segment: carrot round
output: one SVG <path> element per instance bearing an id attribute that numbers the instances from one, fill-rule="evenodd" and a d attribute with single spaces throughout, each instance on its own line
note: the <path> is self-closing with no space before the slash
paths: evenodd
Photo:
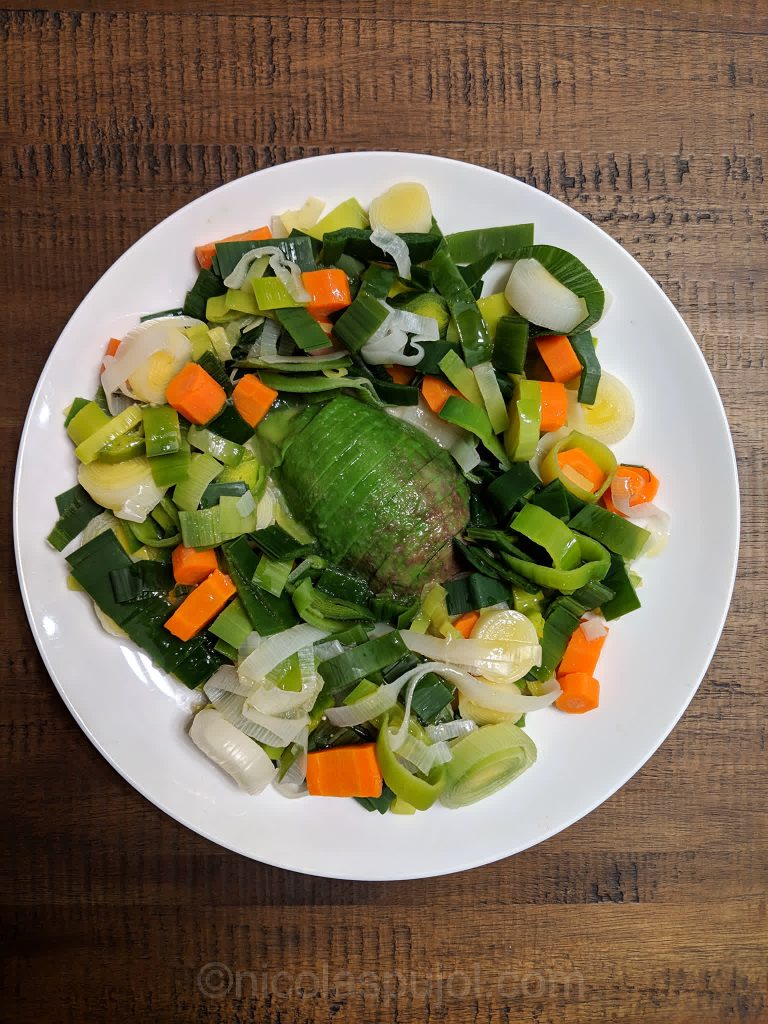
<path id="1" fill-rule="evenodd" d="M 199 550 L 180 545 L 172 552 L 172 563 L 174 578 L 177 584 L 194 586 L 200 583 L 219 567 L 215 552 L 209 549 Z"/>
<path id="2" fill-rule="evenodd" d="M 270 228 L 266 226 L 230 236 L 219 240 L 219 242 L 248 241 L 263 240 L 270 239 L 272 235 Z M 204 269 L 211 269 L 213 258 L 215 254 L 215 248 L 218 242 L 210 242 L 196 247 L 195 252 L 199 266 Z"/>
<path id="3" fill-rule="evenodd" d="M 336 268 L 302 272 L 302 284 L 310 296 L 310 301 L 306 308 L 310 315 L 317 318 L 324 318 L 331 314 L 347 307 L 351 302 L 351 296 L 348 277 L 344 271 Z"/>
<path id="4" fill-rule="evenodd" d="M 593 493 L 600 488 L 606 479 L 606 475 L 594 460 L 582 448 L 576 447 L 558 453 L 557 458 L 564 475 L 572 479 L 574 483 L 586 490 Z"/>
<path id="5" fill-rule="evenodd" d="M 434 413 L 439 414 L 449 397 L 453 396 L 462 398 L 464 397 L 458 390 L 437 377 L 431 376 L 424 376 L 421 386 L 422 395 L 429 407 Z"/>
<path id="6" fill-rule="evenodd" d="M 394 383 L 408 385 L 413 379 L 415 375 L 415 371 L 408 367 L 397 365 L 384 367 Z"/>
<path id="7" fill-rule="evenodd" d="M 580 625 L 574 632 L 568 644 L 564 655 L 557 669 L 557 677 L 578 673 L 593 675 L 605 642 L 606 637 L 604 636 L 588 640 Z"/>
<path id="8" fill-rule="evenodd" d="M 589 674 L 584 672 L 576 672 L 561 677 L 558 681 L 562 691 L 555 703 L 560 710 L 570 713 L 577 714 L 585 713 L 598 707 L 599 703 L 599 682 Z"/>
<path id="9" fill-rule="evenodd" d="M 278 392 L 264 384 L 256 374 L 246 374 L 238 382 L 233 391 L 233 402 L 239 414 L 251 427 L 255 427 L 263 418 L 277 397 Z"/>
<path id="10" fill-rule="evenodd" d="M 383 785 L 383 778 L 376 756 L 376 746 L 373 742 L 359 745 L 333 748 L 309 753 L 307 757 L 306 781 L 309 794 L 313 796 L 342 797 L 381 797 Z"/>
<path id="11" fill-rule="evenodd" d="M 566 425 L 568 417 L 568 407 L 567 394 L 564 384 L 557 381 L 551 382 L 539 382 L 541 393 L 541 419 L 540 428 L 541 432 L 548 432 L 555 431 Z"/>
<path id="12" fill-rule="evenodd" d="M 222 387 L 197 363 L 190 362 L 172 379 L 166 390 L 166 401 L 192 423 L 199 425 L 207 423 L 219 413 L 226 402 L 226 395 Z"/>
<path id="13" fill-rule="evenodd" d="M 539 338 L 535 341 L 540 355 L 552 376 L 554 381 L 565 383 L 580 375 L 582 368 L 581 364 L 567 336 L 563 335 L 557 335 Z"/>
<path id="14" fill-rule="evenodd" d="M 459 616 L 452 624 L 465 638 L 469 638 L 474 628 L 480 617 L 479 611 L 470 611 Z"/>
<path id="15" fill-rule="evenodd" d="M 182 641 L 188 641 L 208 625 L 223 609 L 235 593 L 236 589 L 229 576 L 216 569 L 190 593 L 164 625 L 167 630 Z"/>
<path id="16" fill-rule="evenodd" d="M 659 481 L 651 471 L 644 467 L 620 464 L 616 469 L 615 476 L 625 478 L 629 481 L 628 487 L 629 493 L 629 505 L 634 506 L 653 501 L 659 489 Z M 609 489 L 604 494 L 602 499 L 605 506 L 608 510 L 618 515 L 623 516 L 614 503 Z"/>

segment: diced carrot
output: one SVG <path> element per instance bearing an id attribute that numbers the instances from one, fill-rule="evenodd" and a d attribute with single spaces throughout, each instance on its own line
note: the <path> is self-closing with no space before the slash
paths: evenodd
<path id="1" fill-rule="evenodd" d="M 350 305 L 351 299 L 349 280 L 345 272 L 336 268 L 331 268 L 302 273 L 302 284 L 311 297 L 307 310 L 313 317 L 323 318 Z"/>
<path id="2" fill-rule="evenodd" d="M 376 746 L 373 742 L 359 745 L 332 748 L 309 753 L 307 759 L 306 781 L 309 794 L 313 796 L 344 797 L 381 797 L 383 785 L 383 778 L 376 757 Z"/>
<path id="3" fill-rule="evenodd" d="M 121 343 L 121 339 L 111 338 L 105 351 L 105 356 L 115 356 Z M 105 365 L 102 361 L 100 372 L 104 372 Z"/>
<path id="4" fill-rule="evenodd" d="M 217 240 L 221 242 L 246 241 L 266 240 L 272 238 L 270 227 L 264 226 L 260 228 L 229 236 L 223 239 Z M 195 247 L 195 252 L 199 266 L 203 269 L 210 269 L 215 252 L 217 241 Z"/>
<path id="5" fill-rule="evenodd" d="M 166 390 L 166 401 L 192 423 L 199 425 L 207 423 L 219 413 L 226 402 L 226 395 L 222 387 L 197 363 L 190 362 L 172 379 Z"/>
<path id="6" fill-rule="evenodd" d="M 605 475 L 595 461 L 581 448 L 576 447 L 558 453 L 557 458 L 563 473 L 579 486 L 593 493 L 601 487 L 605 480 Z"/>
<path id="7" fill-rule="evenodd" d="M 557 677 L 578 673 L 593 674 L 595 670 L 606 639 L 605 635 L 588 641 L 580 625 L 574 632 L 568 644 L 564 655 L 557 669 Z"/>
<path id="8" fill-rule="evenodd" d="M 453 396 L 458 397 L 463 397 L 458 390 L 437 377 L 431 376 L 425 376 L 422 381 L 421 388 L 422 394 L 427 404 L 434 413 L 439 414 L 449 397 Z"/>
<path id="9" fill-rule="evenodd" d="M 461 615 L 453 621 L 453 625 L 465 638 L 469 638 L 480 617 L 479 611 L 471 611 Z"/>
<path id="10" fill-rule="evenodd" d="M 632 466 L 622 464 L 617 467 L 614 477 L 626 478 L 628 482 L 629 502 L 630 507 L 648 502 L 652 502 L 658 492 L 659 481 L 651 471 L 644 467 Z M 603 503 L 608 510 L 618 515 L 623 516 L 613 501 L 610 488 L 604 494 L 602 498 Z"/>
<path id="11" fill-rule="evenodd" d="M 554 381 L 566 383 L 581 373 L 582 366 L 567 336 L 563 334 L 538 338 L 536 343 L 539 353 L 550 372 Z"/>
<path id="12" fill-rule="evenodd" d="M 245 374 L 238 382 L 233 391 L 233 402 L 239 414 L 251 427 L 255 427 L 263 418 L 277 397 L 278 392 L 264 384 L 256 374 Z"/>
<path id="13" fill-rule="evenodd" d="M 562 692 L 555 702 L 556 706 L 563 711 L 576 714 L 585 713 L 598 707 L 599 701 L 599 682 L 587 672 L 577 672 L 562 676 L 558 680 Z"/>
<path id="14" fill-rule="evenodd" d="M 216 569 L 191 592 L 164 625 L 167 630 L 182 641 L 188 641 L 209 624 L 223 609 L 237 591 L 229 576 Z"/>
<path id="15" fill-rule="evenodd" d="M 174 578 L 177 584 L 184 585 L 196 585 L 200 583 L 219 567 L 215 552 L 209 549 L 202 550 L 186 547 L 181 544 L 174 549 L 172 556 L 172 562 Z"/>
<path id="16" fill-rule="evenodd" d="M 557 430 L 566 425 L 568 416 L 568 408 L 567 393 L 564 385 L 558 381 L 550 382 L 539 382 L 541 393 L 541 421 L 540 428 L 541 432 L 548 432 Z"/>
<path id="17" fill-rule="evenodd" d="M 415 375 L 415 371 L 408 367 L 397 365 L 384 367 L 393 381 L 398 384 L 407 385 L 412 381 Z"/>

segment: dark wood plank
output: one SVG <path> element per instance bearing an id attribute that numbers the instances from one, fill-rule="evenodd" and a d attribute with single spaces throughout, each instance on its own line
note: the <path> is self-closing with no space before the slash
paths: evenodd
<path id="1" fill-rule="evenodd" d="M 309 1021 L 701 1022 L 767 1020 L 768 783 L 765 712 L 765 605 L 768 281 L 765 163 L 768 13 L 763 6 L 688 0 L 650 6 L 626 1 L 569 5 L 542 3 L 295 0 L 290 5 L 264 0 L 252 14 L 222 0 L 34 2 L 0 10 L 0 180 L 6 386 L 0 420 L 0 469 L 8 509 L 15 450 L 31 391 L 52 343 L 83 294 L 128 244 L 186 201 L 240 174 L 314 153 L 375 148 L 430 151 L 493 167 L 562 198 L 601 225 L 647 266 L 687 319 L 715 375 L 733 426 L 741 476 L 744 533 L 739 579 L 720 649 L 688 713 L 656 756 L 616 797 L 565 833 L 514 859 L 453 878 L 373 886 L 302 877 L 248 862 L 184 830 L 131 791 L 85 740 L 52 687 L 30 637 L 16 592 L 10 538 L 2 539 L 4 633 L 0 641 L 6 688 L 0 721 L 6 850 L 0 875 L 6 1003 L 15 1021 Z"/>

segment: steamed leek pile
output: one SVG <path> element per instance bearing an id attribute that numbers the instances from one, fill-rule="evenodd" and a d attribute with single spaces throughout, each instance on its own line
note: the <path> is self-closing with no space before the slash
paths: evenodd
<path id="1" fill-rule="evenodd" d="M 81 546 L 67 554 L 72 588 L 86 592 L 106 629 L 141 646 L 157 664 L 205 697 L 189 731 L 192 741 L 251 796 L 273 783 L 287 795 L 353 795 L 367 810 L 411 815 L 438 802 L 453 809 L 489 796 L 534 765 L 537 749 L 524 729 L 527 715 L 553 705 L 576 712 L 596 705 L 594 681 L 578 655 L 607 634 L 607 622 L 639 607 L 633 560 L 664 543 L 666 517 L 651 502 L 658 481 L 643 467 L 619 464 L 608 446 L 627 436 L 635 416 L 631 394 L 622 382 L 602 370 L 591 330 L 605 308 L 603 288 L 584 264 L 563 249 L 534 243 L 533 224 L 520 224 L 441 234 L 424 185 L 399 182 L 365 208 L 352 198 L 329 210 L 315 197 L 246 236 L 198 247 L 199 274 L 181 309 L 151 314 L 106 352 L 96 397 L 75 399 L 64 420 L 78 463 L 78 484 L 57 498 L 59 517 L 48 542 L 61 552 L 82 534 Z M 509 261 L 506 288 L 488 295 L 485 277 L 498 261 Z"/>

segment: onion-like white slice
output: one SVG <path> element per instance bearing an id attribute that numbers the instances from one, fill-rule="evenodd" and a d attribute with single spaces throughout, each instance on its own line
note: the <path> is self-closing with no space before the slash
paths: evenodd
<path id="1" fill-rule="evenodd" d="M 303 623 L 273 635 L 261 638 L 253 651 L 237 668 L 241 680 L 262 681 L 280 664 L 303 648 L 310 647 L 317 641 L 325 637 L 328 633 L 307 624 Z"/>
<path id="2" fill-rule="evenodd" d="M 269 486 L 255 508 L 257 517 L 255 530 L 260 530 L 272 525 L 275 519 L 275 511 L 278 499 L 273 488 Z"/>
<path id="3" fill-rule="evenodd" d="M 279 247 L 275 246 L 262 246 L 245 253 L 233 270 L 224 281 L 224 285 L 228 288 L 240 289 L 246 281 L 249 269 L 256 260 L 269 255 L 269 265 L 273 270 L 276 276 L 285 286 L 295 301 L 305 303 L 309 302 L 311 297 L 304 287 L 302 282 L 301 271 L 297 264 L 287 259 Z"/>
<path id="4" fill-rule="evenodd" d="M 642 557 L 654 557 L 663 551 L 668 542 L 670 534 L 670 519 L 669 514 L 653 506 L 656 510 L 654 516 L 646 521 L 644 525 L 651 535 L 641 552 Z"/>
<path id="5" fill-rule="evenodd" d="M 141 324 L 127 333 L 122 340 L 115 356 L 105 356 L 101 380 L 110 410 L 114 415 L 117 409 L 113 396 L 119 390 L 142 401 L 162 404 L 165 400 L 165 388 L 170 380 L 192 358 L 192 345 L 181 328 L 206 325 L 201 321 L 187 316 L 176 316 L 152 319 Z M 153 370 L 150 364 L 158 353 L 165 353 L 161 361 Z"/>
<path id="6" fill-rule="evenodd" d="M 212 708 L 204 708 L 195 715 L 189 734 L 191 739 L 206 756 L 231 776 L 241 788 L 251 795 L 260 794 L 276 775 L 276 769 L 269 757 L 259 745 L 241 732 Z"/>
<path id="7" fill-rule="evenodd" d="M 559 281 L 535 258 L 518 259 L 512 269 L 505 291 L 505 296 L 514 309 L 531 322 L 551 330 L 566 334 L 587 318 L 588 312 L 584 299 L 578 296 Z"/>
<path id="8" fill-rule="evenodd" d="M 351 704 L 329 708 L 325 713 L 329 721 L 337 727 L 350 727 L 362 724 L 376 718 L 395 706 L 399 695 L 406 681 L 405 675 L 390 683 L 382 685 L 373 693 Z"/>
<path id="9" fill-rule="evenodd" d="M 443 420 L 431 411 L 424 401 L 423 397 L 420 397 L 418 405 L 412 406 L 400 406 L 389 408 L 389 414 L 416 427 L 429 436 L 441 447 L 450 450 L 456 444 L 469 436 L 467 432 L 456 426 Z"/>
<path id="10" fill-rule="evenodd" d="M 459 665 L 483 677 L 489 677 L 500 682 L 511 683 L 521 678 L 535 665 L 541 664 L 541 644 L 511 641 L 500 642 L 458 638 L 443 639 L 419 633 L 413 630 L 402 630 L 401 635 L 409 649 L 423 656 Z"/>
<path id="11" fill-rule="evenodd" d="M 155 484 L 148 459 L 142 456 L 119 463 L 105 463 L 96 461 L 79 466 L 78 481 L 95 502 L 113 511 L 117 517 L 138 523 L 143 522 L 165 494 L 166 488 L 160 488 Z"/>
<path id="12" fill-rule="evenodd" d="M 238 676 L 235 668 L 231 665 L 222 665 L 207 681 L 205 685 L 213 689 L 246 697 L 252 689 L 252 684 L 241 682 Z"/>
<path id="13" fill-rule="evenodd" d="M 415 672 L 431 671 L 436 673 L 455 685 L 461 694 L 482 707 L 518 716 L 522 714 L 537 711 L 552 704 L 562 692 L 554 677 L 542 687 L 543 695 L 535 697 L 523 695 L 515 685 L 498 686 L 482 681 L 454 666 L 439 662 L 429 662 L 421 665 Z"/>
<path id="14" fill-rule="evenodd" d="M 463 737 L 478 727 L 472 719 L 457 719 L 452 721 L 427 726 L 426 731 L 429 737 L 436 742 L 448 742 Z"/>
<path id="15" fill-rule="evenodd" d="M 324 201 L 316 197 L 309 197 L 299 209 L 286 211 L 277 218 L 273 218 L 273 222 L 279 219 L 280 227 L 285 231 L 285 236 L 289 235 L 292 230 L 297 229 L 303 232 L 307 232 L 316 225 L 326 205 Z"/>
<path id="16" fill-rule="evenodd" d="M 634 425 L 635 413 L 634 401 L 631 393 L 624 383 L 612 374 L 602 372 L 593 406 L 579 404 L 575 390 L 568 389 L 568 418 L 569 428 L 577 430 L 607 444 L 616 443 L 626 437 Z"/>
<path id="17" fill-rule="evenodd" d="M 401 237 L 383 226 L 377 226 L 372 232 L 370 238 L 371 243 L 393 258 L 396 265 L 399 276 L 406 279 L 411 277 L 411 261 L 408 246 Z"/>
<path id="18" fill-rule="evenodd" d="M 605 618 L 600 614 L 592 612 L 588 612 L 583 615 L 580 628 L 585 638 L 589 641 L 601 638 L 608 634 L 608 628 Z"/>
<path id="19" fill-rule="evenodd" d="M 308 743 L 308 730 L 306 727 L 294 742 L 302 749 L 285 773 L 282 779 L 275 779 L 275 786 L 283 795 L 289 798 L 294 798 L 307 795 L 305 782 L 306 778 Z"/>
<path id="20" fill-rule="evenodd" d="M 435 765 L 448 763 L 451 759 L 451 750 L 444 741 L 428 744 L 408 732 L 397 750 L 397 756 L 414 768 L 427 776 Z"/>
<path id="21" fill-rule="evenodd" d="M 305 713 L 293 718 L 286 718 L 274 715 L 270 715 L 256 709 L 246 700 L 243 705 L 242 712 L 243 716 L 255 724 L 262 726 L 280 741 L 275 745 L 285 746 L 293 742 L 308 725 L 310 717 Z"/>
<path id="22" fill-rule="evenodd" d="M 382 306 L 389 311 L 387 317 L 361 350 L 361 356 L 371 365 L 388 365 L 395 364 L 408 366 L 417 364 L 423 357 L 423 342 L 439 340 L 439 326 L 435 318 L 422 316 L 405 310 L 391 308 L 385 301 L 380 299 Z M 407 355 L 404 350 L 409 341 L 410 334 L 410 345 L 417 351 Z"/>

